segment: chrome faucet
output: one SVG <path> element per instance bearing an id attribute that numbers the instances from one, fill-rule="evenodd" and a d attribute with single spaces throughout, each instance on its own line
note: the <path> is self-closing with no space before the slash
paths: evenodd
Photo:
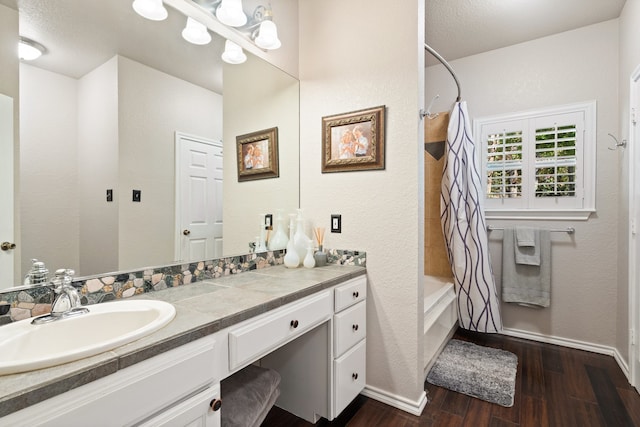
<path id="1" fill-rule="evenodd" d="M 79 294 L 77 290 L 72 284 L 72 279 L 75 272 L 70 269 L 60 269 L 55 271 L 55 276 L 49 285 L 55 294 L 50 314 L 36 318 L 31 322 L 34 324 L 41 324 L 46 323 L 60 319 L 82 314 L 90 312 L 87 308 L 81 306 L 81 302 Z"/>
<path id="2" fill-rule="evenodd" d="M 69 269 L 60 269 L 55 272 L 55 276 L 52 282 L 56 296 L 52 305 L 51 314 L 53 316 L 61 316 L 75 308 L 81 305 L 79 294 L 72 284 L 72 278 L 76 271 Z"/>

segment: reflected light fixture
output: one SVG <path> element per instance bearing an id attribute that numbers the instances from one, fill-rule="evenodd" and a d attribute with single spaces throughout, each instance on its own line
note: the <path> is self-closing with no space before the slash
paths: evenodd
<path id="1" fill-rule="evenodd" d="M 43 54 L 45 50 L 43 46 L 31 40 L 24 37 L 20 37 L 18 48 L 18 53 L 19 59 L 23 60 L 28 61 L 34 60 L 38 58 Z"/>
<path id="2" fill-rule="evenodd" d="M 233 27 L 239 27 L 245 25 L 247 22 L 247 17 L 244 13 L 242 7 L 242 0 L 222 0 L 220 5 L 216 11 L 216 18 L 223 24 Z"/>
<path id="3" fill-rule="evenodd" d="M 166 19 L 168 15 L 168 13 L 161 0 L 134 0 L 132 6 L 136 13 L 145 18 L 150 20 L 159 21 Z"/>
<path id="4" fill-rule="evenodd" d="M 242 48 L 237 44 L 230 40 L 226 40 L 225 45 L 225 50 L 221 56 L 222 60 L 227 63 L 232 64 L 239 64 L 243 63 L 247 60 L 247 56 L 244 53 Z"/>
<path id="5" fill-rule="evenodd" d="M 273 15 L 270 5 L 268 9 L 263 6 L 259 6 L 254 13 L 254 20 L 260 22 L 258 30 L 252 34 L 252 37 L 257 46 L 263 49 L 270 50 L 281 48 L 281 42 L 278 37 L 276 24 L 272 20 Z"/>
<path id="6" fill-rule="evenodd" d="M 208 44 L 211 40 L 211 36 L 208 31 L 206 26 L 203 24 L 190 17 L 187 17 L 187 22 L 185 27 L 182 32 L 182 35 L 184 39 L 193 44 L 199 45 L 203 45 Z"/>

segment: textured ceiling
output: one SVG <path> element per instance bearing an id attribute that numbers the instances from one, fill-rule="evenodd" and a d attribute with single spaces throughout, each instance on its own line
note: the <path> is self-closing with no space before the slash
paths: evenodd
<path id="1" fill-rule="evenodd" d="M 48 1 L 18 0 L 20 34 L 41 44 L 47 49 L 46 54 L 31 64 L 42 68 L 75 78 L 81 77 L 117 54 L 121 55 L 185 80 L 217 92 L 222 93 L 222 69 L 220 57 L 224 47 L 224 39 L 214 34 L 212 42 L 205 46 L 196 46 L 185 41 L 180 35 L 186 21 L 181 14 L 169 8 L 169 17 L 165 21 L 155 22 L 140 17 L 132 10 L 132 0 L 62 0 Z M 0 0 L 4 4 L 10 4 L 13 0 Z"/>
<path id="2" fill-rule="evenodd" d="M 180 78 L 221 93 L 222 72 L 219 58 L 223 48 L 223 39 L 214 35 L 212 44 L 205 46 L 194 46 L 184 41 L 180 35 L 185 18 L 171 9 L 167 21 L 154 22 L 143 19 L 133 12 L 130 0 L 59 0 L 51 1 L 17 0 L 17 7 L 20 12 L 20 35 L 36 40 L 47 48 L 47 54 L 40 58 L 34 65 L 77 78 L 101 64 L 117 53 Z M 448 61 L 573 29 L 618 17 L 626 0 L 426 0 L 426 41 Z M 15 8 L 16 0 L 0 0 L 0 4 Z M 438 63 L 431 56 L 427 55 L 427 64 Z M 211 0 L 195 0 L 204 3 Z"/>
<path id="3" fill-rule="evenodd" d="M 618 17 L 626 0 L 426 0 L 426 42 L 435 49 L 448 61 L 579 28 Z M 434 64 L 438 62 L 428 54 L 427 64 Z"/>

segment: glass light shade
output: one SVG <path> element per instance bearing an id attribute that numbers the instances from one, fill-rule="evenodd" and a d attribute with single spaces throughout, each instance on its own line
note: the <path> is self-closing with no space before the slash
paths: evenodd
<path id="1" fill-rule="evenodd" d="M 209 34 L 205 25 L 188 16 L 186 25 L 182 32 L 183 38 L 189 42 L 198 45 L 203 45 L 208 44 L 211 40 L 211 35 Z"/>
<path id="2" fill-rule="evenodd" d="M 225 50 L 221 56 L 222 60 L 230 64 L 239 64 L 243 63 L 247 60 L 247 56 L 244 53 L 242 48 L 238 45 L 232 41 L 228 40 L 225 43 Z"/>
<path id="3" fill-rule="evenodd" d="M 159 21 L 166 19 L 168 15 L 167 9 L 163 6 L 162 0 L 134 0 L 132 6 L 136 13 L 145 18 L 150 20 Z"/>
<path id="4" fill-rule="evenodd" d="M 234 27 L 239 27 L 245 25 L 247 21 L 247 18 L 243 11 L 241 0 L 223 0 L 216 11 L 216 17 L 223 24 Z"/>
<path id="5" fill-rule="evenodd" d="M 261 48 L 269 50 L 277 49 L 281 47 L 281 43 L 278 37 L 276 24 L 269 20 L 265 20 L 260 24 L 259 33 L 255 40 L 256 45 Z"/>
<path id="6" fill-rule="evenodd" d="M 36 59 L 42 55 L 42 50 L 33 44 L 30 43 L 23 40 L 20 40 L 18 47 L 18 55 L 21 60 L 31 61 Z"/>

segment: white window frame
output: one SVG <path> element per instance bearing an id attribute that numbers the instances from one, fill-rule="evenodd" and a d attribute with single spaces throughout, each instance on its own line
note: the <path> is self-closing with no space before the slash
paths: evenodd
<path id="1" fill-rule="evenodd" d="M 567 206 L 565 198 L 535 198 L 530 190 L 533 179 L 532 172 L 536 168 L 523 158 L 523 182 L 527 182 L 526 191 L 530 192 L 521 198 L 489 199 L 485 197 L 484 202 L 486 219 L 532 219 L 587 220 L 592 212 L 595 212 L 596 174 L 596 100 L 591 101 L 498 115 L 480 118 L 473 121 L 474 136 L 476 141 L 481 147 L 482 185 L 486 190 L 487 168 L 487 144 L 482 139 L 483 131 L 501 124 L 508 128 L 509 122 L 525 122 L 523 132 L 529 132 L 529 123 L 533 123 L 537 120 L 543 120 L 547 117 L 561 114 L 574 113 L 581 114 L 584 119 L 583 137 L 581 146 L 577 145 L 576 150 L 580 150 L 577 171 L 579 176 L 576 180 L 576 197 L 572 206 Z M 524 152 L 533 151 L 534 149 L 523 149 Z"/>

